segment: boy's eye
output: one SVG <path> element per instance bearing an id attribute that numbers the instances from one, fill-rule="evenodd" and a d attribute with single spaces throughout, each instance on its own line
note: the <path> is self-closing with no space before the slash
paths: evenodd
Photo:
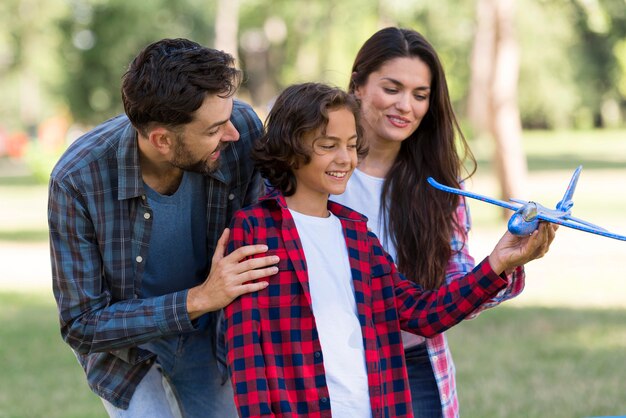
<path id="1" fill-rule="evenodd" d="M 314 149 L 319 151 L 320 152 L 325 152 L 333 150 L 336 146 L 335 142 L 321 140 L 321 141 L 316 142 L 314 145 Z"/>

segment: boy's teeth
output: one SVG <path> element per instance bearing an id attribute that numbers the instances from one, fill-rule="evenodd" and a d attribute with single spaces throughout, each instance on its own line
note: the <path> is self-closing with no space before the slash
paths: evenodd
<path id="1" fill-rule="evenodd" d="M 334 177 L 338 177 L 341 178 L 345 177 L 346 173 L 344 172 L 328 172 L 328 174 Z"/>

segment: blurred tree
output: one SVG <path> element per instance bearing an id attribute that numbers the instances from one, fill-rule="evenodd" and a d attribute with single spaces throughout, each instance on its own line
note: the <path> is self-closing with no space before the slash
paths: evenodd
<path id="1" fill-rule="evenodd" d="M 466 101 L 470 88 L 470 54 L 476 21 L 474 9 L 478 0 L 463 2 L 444 0 L 437 2 L 394 0 L 236 0 L 169 2 L 165 0 L 134 2 L 118 0 L 4 0 L 0 4 L 0 87 L 4 99 L 0 104 L 0 115 L 5 126 L 34 125 L 58 111 L 58 106 L 66 103 L 74 117 L 80 122 L 95 123 L 120 111 L 119 89 L 120 79 L 131 58 L 145 45 L 163 37 L 188 37 L 204 44 L 224 49 L 241 57 L 239 62 L 247 77 L 239 94 L 261 109 L 286 85 L 304 80 L 320 80 L 347 87 L 351 64 L 360 45 L 380 27 L 390 25 L 410 27 L 422 32 L 436 48 L 446 69 L 453 104 L 462 119 L 473 106 Z M 557 128 L 623 125 L 626 91 L 626 8 L 624 0 L 525 0 L 517 11 L 518 39 L 521 52 L 518 98 L 523 127 L 531 128 Z M 230 22 L 227 29 L 219 29 L 216 20 L 222 23 Z M 226 10 L 228 18 L 215 17 Z M 227 45 L 220 38 L 223 34 L 229 40 Z"/>
<path id="2" fill-rule="evenodd" d="M 215 39 L 214 48 L 229 52 L 238 62 L 238 44 L 239 0 L 218 0 L 217 5 L 217 9 L 215 21 Z"/>
<path id="3" fill-rule="evenodd" d="M 164 0 L 148 0 L 141 2 L 131 2 L 124 0 L 75 0 L 71 3 L 71 13 L 58 22 L 65 39 L 61 46 L 61 53 L 63 65 L 66 70 L 58 93 L 64 94 L 72 113 L 77 120 L 86 123 L 97 123 L 122 111 L 120 92 L 121 78 L 130 61 L 140 49 L 152 42 L 165 37 L 186 37 L 208 45 L 213 44 L 214 22 L 210 17 L 215 15 L 212 2 L 197 0 L 190 0 L 183 2 L 171 2 Z"/>
<path id="4" fill-rule="evenodd" d="M 64 0 L 52 0 L 45 2 L 33 0 L 3 0 L 0 4 L 0 73 L 0 90 L 4 99 L 0 102 L 0 112 L 2 124 L 10 130 L 27 130 L 30 136 L 35 135 L 37 122 L 55 113 L 62 102 L 51 94 L 61 71 L 56 55 L 57 46 L 60 42 L 60 35 L 55 25 L 50 25 L 50 21 L 64 14 L 67 9 Z"/>
<path id="5" fill-rule="evenodd" d="M 517 91 L 519 67 L 519 52 L 515 24 L 515 0 L 477 0 L 477 26 L 472 57 L 472 78 L 470 98 L 471 114 L 474 118 L 477 129 L 489 132 L 496 143 L 494 159 L 496 171 L 500 182 L 501 196 L 504 200 L 521 195 L 527 171 L 526 161 L 521 142 L 521 124 L 518 103 Z"/>
<path id="6" fill-rule="evenodd" d="M 584 99 L 585 106 L 589 106 L 593 113 L 593 123 L 595 127 L 615 127 L 621 125 L 623 121 L 623 113 L 626 102 L 625 97 L 619 89 L 620 81 L 625 76 L 624 68 L 620 66 L 620 61 L 617 53 L 620 44 L 626 41 L 626 3 L 622 0 L 576 0 L 572 3 L 575 18 L 574 26 L 579 36 L 577 44 L 573 50 L 575 55 L 585 59 L 577 61 L 576 73 L 581 95 Z"/>

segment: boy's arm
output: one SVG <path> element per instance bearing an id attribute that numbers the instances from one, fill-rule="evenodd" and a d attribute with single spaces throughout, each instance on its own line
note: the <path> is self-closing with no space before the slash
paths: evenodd
<path id="1" fill-rule="evenodd" d="M 468 238 L 471 227 L 471 215 L 465 197 L 459 195 L 459 203 L 456 209 L 455 215 L 459 228 L 454 230 L 451 242 L 452 255 L 446 267 L 445 282 L 450 283 L 460 279 L 468 273 L 472 271 L 475 266 L 475 261 L 470 252 L 468 242 Z M 480 312 L 498 305 L 502 302 L 517 296 L 522 292 L 525 284 L 525 272 L 523 266 L 517 266 L 511 273 L 507 274 L 508 285 L 492 298 L 478 307 L 467 319 L 475 318 Z"/>
<path id="2" fill-rule="evenodd" d="M 418 285 L 408 280 L 398 272 L 392 260 L 384 250 L 374 235 L 370 234 L 372 241 L 373 270 L 386 272 L 395 297 L 395 306 L 402 329 L 430 338 L 444 331 L 460 322 L 473 312 L 482 304 L 495 295 L 498 291 L 506 286 L 507 281 L 495 273 L 491 267 L 487 258 L 477 265 L 472 271 L 461 278 L 443 286 L 435 291 L 425 291 Z"/>
<path id="3" fill-rule="evenodd" d="M 227 358 L 236 405 L 241 417 L 273 417 L 269 389 L 266 377 L 265 361 L 260 342 L 260 325 L 257 292 L 241 295 L 224 309 L 226 325 L 226 331 L 225 338 L 226 342 Z M 237 211 L 231 223 L 231 232 L 227 252 L 229 253 L 243 246 L 253 244 L 253 230 L 242 211 Z"/>

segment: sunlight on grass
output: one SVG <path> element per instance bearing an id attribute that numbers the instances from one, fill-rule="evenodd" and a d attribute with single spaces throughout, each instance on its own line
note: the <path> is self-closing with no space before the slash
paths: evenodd
<path id="1" fill-rule="evenodd" d="M 476 319 L 465 322 L 447 332 L 456 365 L 462 416 L 471 417 L 539 417 L 562 418 L 626 414 L 626 385 L 622 366 L 626 361 L 623 337 L 626 333 L 626 310 L 592 310 L 556 308 L 509 308 L 504 306 L 483 313 Z"/>
<path id="2" fill-rule="evenodd" d="M 2 379 L 0 379 L 0 417 L 8 417 L 85 418 L 106 416 L 98 397 L 90 392 L 81 368 L 68 346 L 61 339 L 58 324 L 56 308 L 51 295 L 32 294 L 0 293 L 0 342 L 0 366 L 2 370 Z"/>

